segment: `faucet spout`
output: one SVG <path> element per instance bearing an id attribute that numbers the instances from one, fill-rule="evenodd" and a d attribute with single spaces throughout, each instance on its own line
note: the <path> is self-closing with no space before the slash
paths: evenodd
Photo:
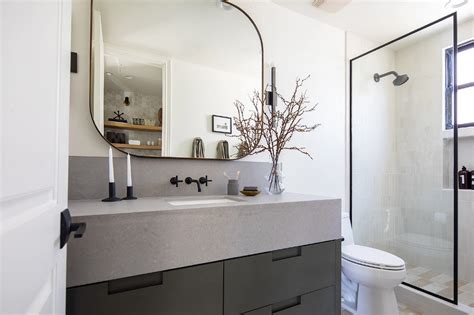
<path id="1" fill-rule="evenodd" d="M 201 185 L 199 181 L 199 180 L 194 179 L 190 177 L 186 177 L 188 178 L 185 178 L 185 183 L 189 185 L 190 184 L 195 183 L 197 184 L 198 192 L 199 192 L 203 191 L 201 189 Z"/>

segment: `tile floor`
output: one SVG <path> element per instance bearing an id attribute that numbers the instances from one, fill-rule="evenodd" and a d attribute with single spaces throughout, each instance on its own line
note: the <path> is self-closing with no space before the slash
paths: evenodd
<path id="1" fill-rule="evenodd" d="M 453 277 L 424 267 L 414 266 L 407 266 L 407 277 L 405 282 L 409 283 L 421 288 L 438 294 L 448 298 L 452 298 L 453 290 Z M 459 279 L 459 302 L 470 307 L 474 310 L 474 282 L 468 283 Z M 423 314 L 410 310 L 408 306 L 401 304 L 399 305 L 400 315 L 423 315 Z M 346 311 L 342 311 L 341 315 L 350 315 L 350 313 Z"/>
<path id="2" fill-rule="evenodd" d="M 452 299 L 453 291 L 453 280 L 452 276 L 434 271 L 427 268 L 414 266 L 407 266 L 407 277 L 405 282 L 409 283 L 421 288 Z M 459 302 L 474 309 L 474 283 L 468 283 L 459 279 L 459 290 L 458 292 Z"/>
<path id="3" fill-rule="evenodd" d="M 422 315 L 422 314 L 409 309 L 407 306 L 403 304 L 399 304 L 400 315 Z M 344 310 L 342 310 L 341 315 L 351 315 L 351 313 Z"/>

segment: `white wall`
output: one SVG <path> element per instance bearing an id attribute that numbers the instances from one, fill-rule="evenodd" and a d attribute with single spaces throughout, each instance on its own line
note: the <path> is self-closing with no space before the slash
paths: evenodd
<path id="1" fill-rule="evenodd" d="M 283 160 L 286 177 L 285 181 L 288 191 L 304 192 L 344 198 L 345 166 L 344 160 L 345 148 L 345 41 L 343 31 L 298 14 L 265 0 L 255 1 L 241 0 L 236 1 L 252 18 L 258 26 L 263 38 L 267 63 L 273 63 L 277 68 L 277 82 L 280 93 L 287 94 L 292 91 L 296 78 L 311 74 L 311 78 L 306 87 L 311 101 L 320 103 L 318 110 L 307 117 L 309 121 L 323 124 L 313 133 L 295 137 L 294 144 L 305 146 L 315 159 L 311 160 L 294 152 L 285 153 Z M 93 127 L 89 114 L 88 92 L 89 26 L 89 2 L 82 0 L 73 0 L 73 19 L 72 49 L 79 53 L 79 73 L 71 76 L 71 97 L 70 156 L 107 156 L 107 146 Z M 267 160 L 266 156 L 248 158 L 248 160 Z"/>
<path id="2" fill-rule="evenodd" d="M 170 128 L 170 156 L 191 157 L 192 141 L 196 136 L 202 138 L 205 146 L 205 158 L 216 158 L 216 146 L 220 140 L 227 140 L 229 144 L 229 149 L 231 157 L 238 152 L 234 146 L 239 143 L 237 138 L 229 137 L 224 134 L 212 132 L 211 115 L 233 117 L 237 115 L 234 103 L 237 99 L 245 104 L 249 104 L 249 98 L 255 90 L 259 90 L 260 86 L 258 77 L 249 77 L 233 73 L 220 71 L 216 69 L 179 60 L 172 60 L 171 67 L 171 98 L 170 107 L 171 111 Z M 232 134 L 236 134 L 234 127 Z"/>
<path id="3" fill-rule="evenodd" d="M 345 168 L 344 160 L 345 148 L 345 51 L 344 32 L 340 30 L 266 1 L 243 1 L 235 1 L 249 13 L 261 31 L 265 47 L 265 57 L 267 63 L 273 63 L 277 68 L 277 86 L 281 94 L 287 95 L 293 90 L 296 77 L 312 76 L 305 86 L 308 92 L 309 99 L 313 103 L 319 103 L 317 110 L 306 117 L 308 123 L 320 123 L 323 125 L 312 133 L 295 136 L 292 144 L 304 146 L 313 155 L 314 161 L 296 152 L 286 152 L 283 156 L 283 170 L 287 191 L 309 193 L 338 197 L 344 197 Z"/>

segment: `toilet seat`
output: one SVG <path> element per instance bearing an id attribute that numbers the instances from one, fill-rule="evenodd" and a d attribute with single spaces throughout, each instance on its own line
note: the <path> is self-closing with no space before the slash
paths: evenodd
<path id="1" fill-rule="evenodd" d="M 405 262 L 400 258 L 394 255 L 384 251 L 369 247 L 357 245 L 348 245 L 342 247 L 342 258 L 353 263 L 361 265 L 366 267 L 390 271 L 400 271 L 405 269 Z"/>

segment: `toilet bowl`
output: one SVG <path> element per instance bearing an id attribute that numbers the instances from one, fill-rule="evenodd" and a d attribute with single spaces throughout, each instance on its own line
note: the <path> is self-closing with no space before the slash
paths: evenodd
<path id="1" fill-rule="evenodd" d="M 399 315 L 398 307 L 394 291 L 395 287 L 402 283 L 406 276 L 405 262 L 400 258 L 384 251 L 369 247 L 354 244 L 353 235 L 348 214 L 343 213 L 342 218 L 342 232 L 344 239 L 342 246 L 342 285 L 343 307 L 351 312 L 355 315 Z"/>

